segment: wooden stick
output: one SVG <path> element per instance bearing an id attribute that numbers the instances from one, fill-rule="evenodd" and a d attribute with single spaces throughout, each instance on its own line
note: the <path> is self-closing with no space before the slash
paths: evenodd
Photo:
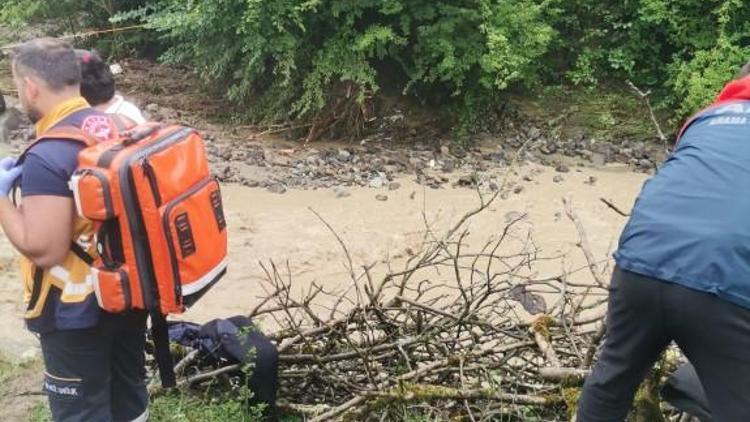
<path id="1" fill-rule="evenodd" d="M 620 215 L 624 217 L 629 217 L 630 213 L 625 212 L 615 205 L 612 201 L 602 197 L 601 199 L 600 197 L 600 201 L 607 205 L 607 206 Z"/>
<path id="2" fill-rule="evenodd" d="M 333 419 L 342 414 L 348 411 L 353 408 L 358 406 L 365 402 L 367 398 L 365 395 L 356 396 L 343 404 L 336 407 L 320 415 L 310 419 L 310 422 L 321 422 Z"/>
<path id="3" fill-rule="evenodd" d="M 567 216 L 572 220 L 575 225 L 579 235 L 579 245 L 584 255 L 589 266 L 590 271 L 596 282 L 601 288 L 607 288 L 608 284 L 603 279 L 598 265 L 591 251 L 590 245 L 583 224 L 578 216 L 575 212 L 572 205 L 572 200 L 568 197 L 564 197 L 563 200 L 564 205 Z"/>
<path id="4" fill-rule="evenodd" d="M 648 110 L 652 121 L 656 129 L 658 138 L 663 142 L 666 142 L 667 139 L 663 132 L 652 108 L 648 97 L 650 96 L 651 92 L 649 91 L 644 92 L 636 86 L 629 80 L 625 81 L 631 89 L 642 99 Z"/>
<path id="5" fill-rule="evenodd" d="M 562 367 L 543 367 L 539 369 L 539 373 L 542 378 L 549 381 L 558 382 L 568 384 L 580 384 L 589 374 L 591 370 L 585 369 Z"/>
<path id="6" fill-rule="evenodd" d="M 537 330 L 534 330 L 534 337 L 537 344 L 539 348 L 545 357 L 546 362 L 553 367 L 561 367 L 562 365 L 552 345 L 546 338 L 544 334 Z"/>
<path id="7" fill-rule="evenodd" d="M 563 401 L 562 397 L 548 396 L 539 396 L 520 394 L 504 393 L 491 389 L 464 389 L 447 387 L 439 385 L 419 384 L 408 384 L 400 388 L 389 391 L 369 391 L 363 394 L 368 397 L 393 400 L 398 401 L 412 401 L 435 400 L 451 399 L 456 400 L 492 400 L 505 402 L 522 405 L 551 406 L 558 404 Z"/>

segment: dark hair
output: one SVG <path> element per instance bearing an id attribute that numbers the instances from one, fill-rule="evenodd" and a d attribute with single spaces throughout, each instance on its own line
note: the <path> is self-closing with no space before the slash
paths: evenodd
<path id="1" fill-rule="evenodd" d="M 30 73 L 44 81 L 51 90 L 60 91 L 66 88 L 78 86 L 81 80 L 80 66 L 73 49 L 68 43 L 54 38 L 42 38 L 25 42 L 13 50 L 13 62 L 15 70 L 22 74 L 26 72 Z"/>
<path id="2" fill-rule="evenodd" d="M 76 50 L 76 55 L 80 61 L 81 75 L 81 84 L 80 88 L 81 94 L 89 103 L 91 106 L 95 106 L 106 103 L 114 97 L 115 93 L 115 86 L 114 77 L 108 64 L 104 62 L 98 54 L 94 51 L 80 50 Z"/>

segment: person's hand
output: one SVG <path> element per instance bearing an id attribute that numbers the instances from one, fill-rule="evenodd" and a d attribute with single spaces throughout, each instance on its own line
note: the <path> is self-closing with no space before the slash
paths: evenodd
<path id="1" fill-rule="evenodd" d="M 22 172 L 23 165 L 16 166 L 16 159 L 13 157 L 6 157 L 0 160 L 0 195 L 6 197 L 8 196 L 16 181 Z"/>

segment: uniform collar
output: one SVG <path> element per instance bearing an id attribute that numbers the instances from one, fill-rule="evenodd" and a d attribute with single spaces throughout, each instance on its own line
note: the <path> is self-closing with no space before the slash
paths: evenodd
<path id="1" fill-rule="evenodd" d="M 83 97 L 78 96 L 65 101 L 56 106 L 52 111 L 48 113 L 35 124 L 37 137 L 41 136 L 66 117 L 76 112 L 91 107 Z"/>

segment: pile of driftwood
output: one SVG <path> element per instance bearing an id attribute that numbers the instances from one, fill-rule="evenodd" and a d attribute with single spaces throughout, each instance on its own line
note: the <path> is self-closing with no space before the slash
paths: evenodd
<path id="1" fill-rule="evenodd" d="M 589 263 L 583 270 L 590 271 L 595 282 L 578 285 L 569 281 L 567 274 L 538 278 L 534 268 L 540 260 L 561 258 L 541 256 L 527 231 L 514 229 L 524 220 L 522 214 L 508 222 L 504 230 L 478 248 L 467 244 L 471 219 L 491 205 L 493 198 L 484 201 L 444 234 L 436 235 L 426 223 L 422 250 L 414 254 L 401 270 L 392 270 L 376 281 L 367 267 L 356 269 L 342 240 L 340 244 L 347 258 L 351 289 L 340 294 L 325 319 L 310 307 L 324 290 L 314 287 L 303 300 L 290 299 L 291 281 L 273 264 L 266 271 L 273 293 L 273 307 L 285 309 L 279 322 L 285 329 L 276 336 L 284 363 L 282 396 L 291 403 L 324 404 L 314 420 L 333 419 L 348 411 L 375 419 L 404 419 L 411 410 L 424 415 L 426 406 L 435 418 L 464 414 L 470 421 L 507 416 L 545 420 L 570 411 L 578 395 L 575 387 L 590 366 L 603 331 L 603 303 L 606 299 L 606 283 L 588 248 L 585 236 L 570 203 L 565 204 L 569 215 L 580 226 L 581 244 Z"/>
<path id="2" fill-rule="evenodd" d="M 564 270 L 552 277 L 539 277 L 535 267 L 543 260 L 564 261 L 563 257 L 542 257 L 527 230 L 522 230 L 524 215 L 510 220 L 503 231 L 481 245 L 467 245 L 472 218 L 488 209 L 495 196 L 487 199 L 481 196 L 479 205 L 443 234 L 436 234 L 426 222 L 421 250 L 413 252 L 400 269 L 390 268 L 384 276 L 375 277 L 370 266 L 356 267 L 345 243 L 321 216 L 320 220 L 339 241 L 349 276 L 346 290 L 333 293 L 314 283 L 300 295 L 287 268 L 264 263 L 267 293 L 250 316 L 272 318 L 280 329 L 272 336 L 280 353 L 280 400 L 282 407 L 306 415 L 315 422 L 350 417 L 354 420 L 402 420 L 417 414 L 437 419 L 459 417 L 469 420 L 563 420 L 572 417 L 583 377 L 587 374 L 605 330 L 604 323 L 608 269 L 595 260 L 588 246 L 586 235 L 570 201 L 565 201 L 566 213 L 578 229 L 580 248 L 588 264 L 572 272 L 586 272 L 589 282 L 571 282 L 571 273 Z M 197 384 L 231 371 L 232 367 L 184 378 L 183 384 Z"/>

